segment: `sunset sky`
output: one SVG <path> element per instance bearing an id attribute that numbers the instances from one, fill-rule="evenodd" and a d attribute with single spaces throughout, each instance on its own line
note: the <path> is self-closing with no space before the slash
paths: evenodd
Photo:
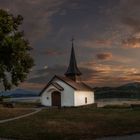
<path id="1" fill-rule="evenodd" d="M 26 38 L 30 41 L 30 43 L 33 48 L 32 55 L 36 64 L 29 76 L 27 81 L 20 86 L 24 88 L 35 89 L 41 89 L 54 74 L 63 75 L 67 68 L 69 61 L 71 46 L 70 41 L 73 35 L 75 39 L 74 44 L 78 66 L 83 74 L 82 80 L 93 87 L 98 86 L 119 86 L 119 85 L 131 82 L 140 81 L 140 0 L 0 0 L 0 8 L 4 9 L 15 15 L 20 14 L 25 18 L 21 29 L 24 30 Z"/>

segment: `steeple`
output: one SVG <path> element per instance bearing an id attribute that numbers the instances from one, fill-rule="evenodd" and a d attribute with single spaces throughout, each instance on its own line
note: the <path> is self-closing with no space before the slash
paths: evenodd
<path id="1" fill-rule="evenodd" d="M 75 55 L 74 46 L 74 42 L 73 44 L 74 39 L 72 38 L 71 42 L 72 40 L 72 46 L 70 60 L 68 68 L 65 74 L 67 77 L 75 81 L 79 81 L 79 77 L 81 74 L 81 73 L 78 68 L 77 65 Z"/>

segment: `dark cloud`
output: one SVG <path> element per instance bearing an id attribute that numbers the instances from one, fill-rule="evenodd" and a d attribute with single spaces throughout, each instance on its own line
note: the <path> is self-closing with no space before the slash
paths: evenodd
<path id="1" fill-rule="evenodd" d="M 68 0 L 60 0 L 62 1 L 56 0 L 19 0 L 10 1 L 8 0 L 1 0 L 0 3 L 0 8 L 1 8 L 5 9 L 14 14 L 21 14 L 24 18 L 24 22 L 22 28 L 24 29 L 25 33 L 32 42 L 33 42 L 40 39 L 44 37 L 45 33 L 46 34 L 52 29 L 51 24 L 51 19 L 54 14 L 58 13 L 61 8 L 61 5 L 64 5 L 62 4 Z"/>
<path id="2" fill-rule="evenodd" d="M 51 55 L 52 56 L 57 56 L 66 54 L 66 52 L 59 51 L 57 50 L 48 49 L 44 51 L 43 50 L 39 52 L 42 54 L 46 55 L 47 56 Z"/>
<path id="3" fill-rule="evenodd" d="M 105 53 L 100 53 L 96 55 L 98 59 L 103 60 L 109 60 L 113 57 L 112 54 L 113 53 L 107 52 Z"/>
<path id="4" fill-rule="evenodd" d="M 140 32 L 140 18 L 130 17 L 124 17 L 123 19 L 123 23 L 129 27 L 132 31 L 131 30 L 131 35 L 128 35 L 130 36 L 122 40 L 122 46 L 126 48 L 140 48 L 140 36 L 138 35 Z"/>
<path id="5" fill-rule="evenodd" d="M 31 78 L 26 82 L 31 83 L 40 83 L 45 84 L 46 82 L 46 85 L 49 81 L 51 77 L 52 76 L 47 76 L 49 75 L 45 76 L 40 76 Z"/>
<path id="6" fill-rule="evenodd" d="M 16 15 L 19 14 L 23 15 L 24 19 L 23 26 L 21 27 L 25 32 L 26 36 L 32 44 L 31 44 L 34 48 L 33 56 L 34 56 L 36 65 L 34 69 L 41 69 L 36 71 L 34 70 L 28 80 L 26 85 L 27 87 L 29 82 L 31 87 L 35 85 L 32 83 L 46 83 L 56 74 L 60 75 L 64 75 L 67 68 L 64 64 L 68 64 L 68 61 L 70 53 L 71 44 L 69 41 L 72 35 L 74 35 L 76 39 L 74 44 L 75 48 L 76 55 L 79 59 L 80 64 L 85 62 L 88 62 L 83 67 L 80 65 L 80 71 L 83 73 L 82 78 L 85 82 L 95 85 L 113 85 L 137 79 L 138 75 L 131 76 L 128 74 L 135 74 L 135 72 L 139 73 L 139 71 L 131 70 L 131 68 L 135 68 L 139 67 L 138 61 L 136 64 L 129 60 L 130 58 L 139 59 L 138 52 L 133 49 L 133 53 L 131 49 L 124 50 L 121 46 L 129 48 L 139 48 L 140 40 L 140 0 L 108 0 L 104 1 L 92 0 L 84 1 L 86 0 L 10 0 L 0 0 L 0 7 Z M 94 58 L 98 62 L 93 63 Z M 109 61 L 98 61 L 100 60 L 111 60 Z M 127 68 L 128 64 L 131 67 Z"/>
<path id="7" fill-rule="evenodd" d="M 34 74 L 28 81 L 28 82 L 37 83 L 46 83 L 55 75 L 63 75 L 66 70 L 66 67 L 62 65 L 55 65 L 55 66 L 45 69 L 41 69 L 37 70 Z"/>
<path id="8" fill-rule="evenodd" d="M 64 74 L 66 71 L 67 67 L 63 65 L 59 66 L 61 65 L 56 65 L 56 66 L 46 69 L 41 69 L 36 71 L 33 77 L 28 80 L 28 82 L 35 83 L 46 83 L 55 75 L 59 75 L 64 76 Z M 92 78 L 90 77 L 95 77 L 99 76 L 102 71 L 98 70 L 100 71 L 93 69 L 94 70 L 90 69 L 81 67 L 82 68 L 79 68 L 82 73 L 82 77 L 83 81 L 87 81 L 85 80 Z"/>
<path id="9" fill-rule="evenodd" d="M 34 83 L 29 82 L 25 82 L 23 83 L 22 83 L 18 86 L 21 88 L 31 90 L 39 91 L 43 89 L 45 85 L 46 84 Z"/>
<path id="10" fill-rule="evenodd" d="M 124 1 L 120 1 L 120 16 L 121 22 L 124 26 L 124 30 L 125 28 L 127 33 L 123 38 L 124 38 L 126 39 L 122 39 L 122 43 L 123 47 L 130 48 L 139 48 L 140 46 L 140 41 L 139 37 L 135 36 L 139 33 L 140 33 L 140 15 L 139 17 L 140 9 L 140 1 L 138 0 L 122 0 Z"/>
<path id="11" fill-rule="evenodd" d="M 138 0 L 120 0 L 120 4 L 122 12 L 120 13 L 125 13 L 123 14 L 128 15 L 129 14 L 130 16 L 130 12 L 132 14 L 138 11 L 139 9 L 140 1 Z M 132 13 L 132 11 L 133 11 L 133 12 Z"/>
<path id="12" fill-rule="evenodd" d="M 131 28 L 133 31 L 138 32 L 140 31 L 140 19 L 135 19 L 135 17 L 123 17 L 122 19 L 122 23 L 123 23 Z"/>

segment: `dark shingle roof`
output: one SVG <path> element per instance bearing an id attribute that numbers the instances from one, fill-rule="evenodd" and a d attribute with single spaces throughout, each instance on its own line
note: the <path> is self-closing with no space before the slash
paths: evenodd
<path id="1" fill-rule="evenodd" d="M 64 82 L 76 90 L 90 91 L 93 90 L 93 89 L 84 83 L 82 82 L 76 82 L 66 77 L 58 76 L 56 76 L 56 77 Z"/>
<path id="2" fill-rule="evenodd" d="M 82 82 L 76 82 L 66 77 L 60 76 L 56 76 L 56 74 L 44 88 L 40 93 L 40 96 L 47 88 L 47 86 L 48 88 L 50 84 L 51 86 L 51 84 L 61 91 L 65 89 L 58 84 L 59 83 L 54 82 L 54 79 L 58 79 L 62 81 L 71 87 L 75 90 L 80 91 L 93 91 L 93 89 L 84 83 Z"/>

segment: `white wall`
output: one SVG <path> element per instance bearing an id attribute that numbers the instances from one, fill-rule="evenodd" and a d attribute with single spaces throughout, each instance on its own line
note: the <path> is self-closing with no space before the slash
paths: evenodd
<path id="1" fill-rule="evenodd" d="M 62 81 L 58 80 L 56 80 L 57 83 L 65 89 L 62 91 L 61 92 L 61 106 L 74 106 L 74 89 Z"/>
<path id="2" fill-rule="evenodd" d="M 90 91 L 75 91 L 74 96 L 74 100 L 75 104 L 73 105 L 78 106 L 89 104 L 91 104 L 95 102 L 94 99 L 94 92 Z M 87 98 L 87 103 L 85 103 L 85 98 Z"/>
<path id="3" fill-rule="evenodd" d="M 51 106 L 52 105 L 51 94 L 53 91 L 59 91 L 53 86 L 51 85 L 42 93 L 41 98 L 41 104 L 45 106 Z"/>
<path id="4" fill-rule="evenodd" d="M 74 106 L 78 106 L 83 105 L 90 104 L 94 103 L 94 92 L 90 91 L 75 91 L 72 87 L 68 85 L 64 82 L 56 78 L 53 80 L 60 85 L 60 86 L 64 88 L 64 90 L 62 91 L 60 91 L 52 85 L 49 86 L 44 92 L 45 93 L 42 93 L 41 97 L 41 101 L 42 105 L 47 106 L 52 106 L 52 104 L 51 93 L 55 91 L 59 91 L 61 94 L 61 106 L 70 106 L 68 107 Z M 85 103 L 85 97 L 87 97 L 87 103 Z"/>
<path id="5" fill-rule="evenodd" d="M 61 106 L 74 106 L 74 89 L 72 88 L 62 81 L 61 81 L 58 79 L 54 79 L 54 81 L 58 83 L 60 86 L 64 88 L 64 90 L 62 91 L 60 91 L 52 85 L 51 85 L 42 93 L 41 98 L 41 104 L 45 106 L 51 106 L 52 104 L 51 93 L 55 91 L 59 91 L 61 94 Z M 48 100 L 47 98 L 48 96 Z"/>

